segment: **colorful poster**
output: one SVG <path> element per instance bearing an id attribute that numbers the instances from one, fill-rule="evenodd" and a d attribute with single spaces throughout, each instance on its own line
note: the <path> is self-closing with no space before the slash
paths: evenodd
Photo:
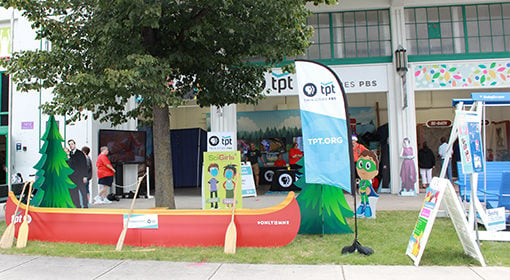
<path id="1" fill-rule="evenodd" d="M 430 185 L 426 190 L 425 198 L 414 229 L 411 235 L 407 248 L 406 254 L 412 258 L 416 265 L 418 265 L 425 248 L 427 242 L 443 196 L 445 187 L 444 180 L 434 177 Z"/>
<path id="2" fill-rule="evenodd" d="M 10 57 L 11 55 L 11 38 L 12 40 L 11 33 L 11 28 L 10 26 L 8 27 L 4 27 L 0 28 L 0 57 Z"/>
<path id="3" fill-rule="evenodd" d="M 306 183 L 324 184 L 338 187 L 351 192 L 351 165 L 352 161 L 350 147 L 351 138 L 349 134 L 348 121 L 346 117 L 347 108 L 345 102 L 345 95 L 339 79 L 331 69 L 321 64 L 315 62 L 298 60 L 296 64 L 296 74 L 298 81 L 299 100 L 301 112 L 301 120 L 303 136 L 305 167 Z"/>
<path id="4" fill-rule="evenodd" d="M 463 207 L 449 179 L 434 177 L 426 192 L 425 199 L 416 224 L 411 235 L 407 248 L 406 253 L 414 262 L 415 265 L 418 266 L 425 249 L 429 237 L 436 217 L 442 201 L 444 200 L 448 213 L 451 219 L 464 250 L 466 254 L 478 260 L 485 267 L 485 261 L 474 235 L 474 231 L 469 227 Z"/>
<path id="5" fill-rule="evenodd" d="M 225 151 L 223 152 L 204 152 L 202 195 L 203 209 L 231 209 L 234 204 L 234 198 L 236 199 L 235 204 L 235 208 L 242 208 L 241 160 L 239 151 Z"/>
<path id="6" fill-rule="evenodd" d="M 480 113 L 469 111 L 460 111 L 456 111 L 456 129 L 458 130 L 459 140 L 459 145 L 463 170 L 464 174 L 469 174 L 475 172 L 479 173 L 483 172 L 483 151 L 481 139 L 481 118 Z"/>

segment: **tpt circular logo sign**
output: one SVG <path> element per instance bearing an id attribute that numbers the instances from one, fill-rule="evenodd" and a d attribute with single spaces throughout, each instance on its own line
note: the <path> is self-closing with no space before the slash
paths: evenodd
<path id="1" fill-rule="evenodd" d="M 312 97 L 316 95 L 317 91 L 317 87 L 312 83 L 308 83 L 304 85 L 303 90 L 304 94 L 308 97 Z"/>
<path id="2" fill-rule="evenodd" d="M 219 143 L 219 138 L 217 136 L 213 136 L 209 138 L 209 144 L 212 146 L 217 146 Z"/>
<path id="3" fill-rule="evenodd" d="M 291 186 L 293 182 L 292 177 L 290 174 L 284 173 L 280 176 L 279 175 L 278 181 L 281 187 L 282 186 L 283 188 L 287 188 Z"/>

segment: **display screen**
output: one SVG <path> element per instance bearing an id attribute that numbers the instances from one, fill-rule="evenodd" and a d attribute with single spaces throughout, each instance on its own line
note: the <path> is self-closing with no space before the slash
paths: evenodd
<path id="1" fill-rule="evenodd" d="M 111 130 L 99 130 L 99 147 L 98 151 L 100 151 L 100 147 L 104 146 L 108 147 L 109 152 L 108 157 L 112 164 L 117 163 L 144 163 L 146 156 L 146 132 L 144 131 Z"/>
<path id="2" fill-rule="evenodd" d="M 282 153 L 286 152 L 285 145 L 286 147 L 285 142 L 286 144 L 285 138 L 268 138 L 264 139 L 261 139 L 259 148 L 260 148 L 261 153 Z"/>

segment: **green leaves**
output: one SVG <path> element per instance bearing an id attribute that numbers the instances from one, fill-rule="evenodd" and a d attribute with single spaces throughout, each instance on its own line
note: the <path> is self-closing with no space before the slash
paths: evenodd
<path id="1" fill-rule="evenodd" d="M 166 1 L 126 0 L 64 0 L 42 1 L 29 0 L 17 1 L 0 0 L 4 7 L 12 6 L 20 10 L 33 24 L 38 38 L 51 41 L 51 49 L 47 51 L 38 50 L 21 52 L 2 64 L 18 84 L 18 89 L 25 91 L 53 88 L 54 99 L 43 106 L 44 111 L 67 115 L 69 121 L 81 118 L 82 109 L 92 110 L 95 117 L 119 123 L 131 117 L 150 116 L 153 104 L 164 104 L 171 106 L 182 104 L 191 91 L 195 91 L 198 104 L 204 106 L 237 103 L 257 103 L 262 97 L 264 72 L 285 58 L 302 54 L 308 46 L 312 30 L 305 23 L 310 12 L 305 8 L 306 0 L 281 0 L 277 1 L 255 0 L 236 1 L 214 0 L 170 0 Z M 134 96 L 141 96 L 142 102 L 124 112 L 127 101 Z M 252 64 L 246 62 L 255 57 L 263 57 L 267 64 Z M 314 1 L 314 4 L 336 2 L 326 1 Z"/>

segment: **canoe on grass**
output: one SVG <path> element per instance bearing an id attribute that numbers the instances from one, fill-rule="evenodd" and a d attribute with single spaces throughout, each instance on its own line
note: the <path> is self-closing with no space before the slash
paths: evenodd
<path id="1" fill-rule="evenodd" d="M 150 246 L 171 247 L 195 247 L 224 246 L 226 230 L 231 220 L 231 210 L 179 210 L 157 209 L 135 209 L 132 214 L 124 245 L 144 247 Z M 118 209 L 90 208 L 86 209 L 66 208 L 48 208 L 29 206 L 29 233 L 28 240 L 36 240 L 50 242 L 95 243 L 93 244 L 115 245 L 123 228 L 124 221 L 130 209 Z M 299 207 L 293 192 L 289 192 L 287 198 L 278 205 L 261 209 L 235 209 L 235 222 L 237 230 L 237 247 L 278 247 L 288 245 L 296 237 L 300 224 L 300 214 Z M 22 221 L 26 204 L 21 204 L 17 214 L 13 217 L 18 201 L 14 194 L 10 191 L 5 214 L 7 224 L 15 220 L 16 236 Z"/>

